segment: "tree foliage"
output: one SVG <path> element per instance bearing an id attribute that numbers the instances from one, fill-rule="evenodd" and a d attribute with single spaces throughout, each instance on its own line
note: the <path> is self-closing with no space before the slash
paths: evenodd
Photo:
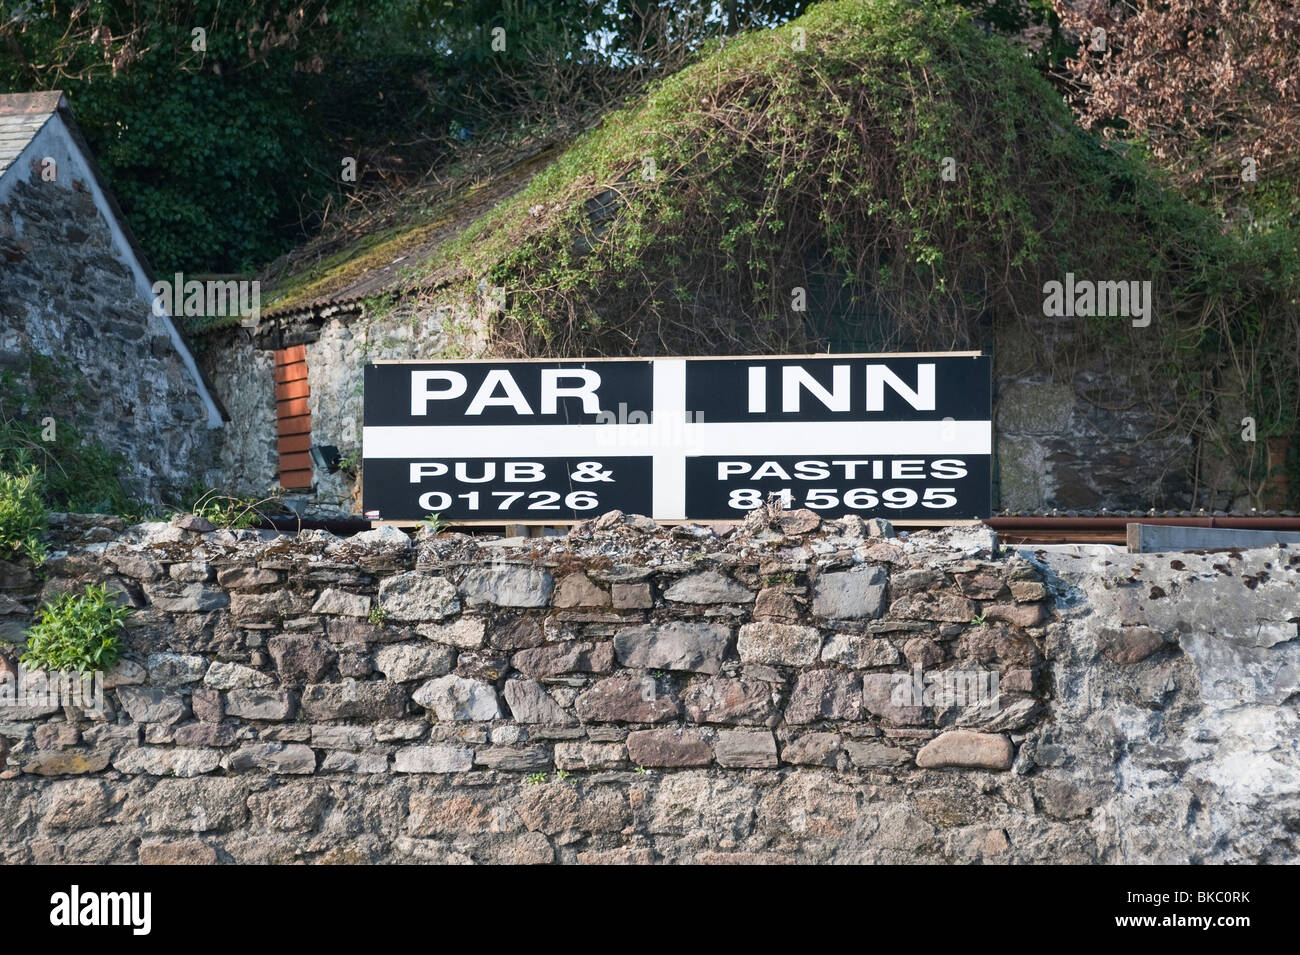
<path id="1" fill-rule="evenodd" d="M 1210 205 L 1237 225 L 1271 228 L 1293 224 L 1300 209 L 1300 7 L 1290 0 L 1089 0 L 1083 3 L 1054 0 L 1064 26 L 1080 39 L 1077 55 L 1068 61 L 1077 108 L 1084 125 L 1099 127 L 1108 138 L 1133 141 L 1145 147 L 1187 193 Z"/>
<path id="2" fill-rule="evenodd" d="M 314 232 L 335 209 L 370 190 L 391 194 L 490 128 L 542 122 L 577 128 L 594 113 L 683 64 L 707 38 L 789 18 L 801 10 L 805 0 L 729 0 L 718 7 L 700 0 L 679 4 L 635 0 L 530 2 L 526 0 L 314 0 L 293 4 L 270 0 L 29 0 L 0 10 L 0 88 L 23 90 L 63 88 L 132 225 L 158 271 L 252 271 Z M 356 159 L 358 183 L 343 181 L 342 163 Z"/>
<path id="3" fill-rule="evenodd" d="M 34 0 L 9 7 L 0 19 L 0 85 L 19 90 L 62 88 L 68 92 L 77 118 L 154 265 L 162 272 L 178 269 L 244 271 L 268 259 L 300 236 L 304 214 L 320 206 L 337 181 L 338 152 L 321 126 L 317 102 L 326 91 L 326 63 L 367 47 L 369 24 L 395 15 L 397 0 L 309 0 L 300 4 L 250 0 L 235 5 L 215 0 Z"/>

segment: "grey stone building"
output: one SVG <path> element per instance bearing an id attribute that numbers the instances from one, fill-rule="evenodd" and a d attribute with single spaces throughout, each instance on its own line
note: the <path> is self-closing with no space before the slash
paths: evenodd
<path id="1" fill-rule="evenodd" d="M 78 378 L 80 396 L 52 409 L 56 422 L 74 423 L 80 433 L 125 456 L 129 465 L 122 484 L 137 498 L 154 502 L 172 501 L 196 480 L 207 481 L 224 416 L 176 325 L 164 309 L 155 307 L 149 266 L 97 168 L 61 91 L 0 95 L 0 365 L 22 377 L 36 354 L 60 362 Z"/>

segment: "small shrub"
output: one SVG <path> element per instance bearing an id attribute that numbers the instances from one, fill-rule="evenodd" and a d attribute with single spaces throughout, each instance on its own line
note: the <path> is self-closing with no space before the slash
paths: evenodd
<path id="1" fill-rule="evenodd" d="M 120 634 L 124 628 L 124 620 L 132 612 L 131 608 L 118 605 L 103 585 L 87 585 L 83 594 L 66 593 L 38 609 L 38 623 L 28 630 L 27 650 L 22 657 L 22 664 L 30 669 L 86 672 L 110 670 L 121 656 Z"/>
<path id="2" fill-rule="evenodd" d="M 448 522 L 443 520 L 440 513 L 433 513 L 425 517 L 422 521 L 422 527 L 426 529 L 429 534 L 435 536 L 441 534 L 450 526 Z"/>
<path id="3" fill-rule="evenodd" d="M 369 623 L 377 627 L 383 626 L 386 622 L 387 612 L 385 608 L 381 606 L 373 606 L 369 612 L 368 619 Z"/>
<path id="4" fill-rule="evenodd" d="M 37 563 L 44 558 L 44 547 L 41 541 L 41 533 L 48 522 L 48 512 L 42 496 L 40 472 L 34 467 L 20 474 L 0 473 L 0 550 L 6 558 L 19 552 Z"/>

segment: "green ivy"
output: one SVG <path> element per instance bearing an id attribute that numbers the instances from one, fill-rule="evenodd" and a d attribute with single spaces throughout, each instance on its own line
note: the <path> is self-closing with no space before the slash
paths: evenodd
<path id="1" fill-rule="evenodd" d="M 341 70 L 358 51 L 383 52 L 375 35 L 394 23 L 406 4 L 397 0 L 339 0 L 290 4 L 270 0 L 32 0 L 13 17 L 0 13 L 0 88 L 15 89 L 65 89 L 78 122 L 152 263 L 164 275 L 176 270 L 234 272 L 250 270 L 288 249 L 341 187 L 339 173 L 342 155 L 357 155 L 357 145 L 327 131 L 327 100 L 335 113 L 350 111 L 352 132 L 373 129 L 367 121 L 383 93 L 371 87 L 365 101 L 338 102 L 334 90 L 353 87 L 342 78 L 331 84 L 325 67 Z M 203 49 L 198 49 L 194 29 L 204 29 Z"/>

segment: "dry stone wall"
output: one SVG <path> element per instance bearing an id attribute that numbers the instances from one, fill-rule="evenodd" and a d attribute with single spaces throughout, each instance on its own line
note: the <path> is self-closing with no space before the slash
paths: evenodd
<path id="1" fill-rule="evenodd" d="M 133 605 L 125 660 L 108 675 L 103 713 L 50 705 L 0 709 L 0 858 L 7 862 L 1033 862 L 1278 859 L 1294 853 L 1298 781 L 1293 702 L 1278 682 L 1278 664 L 1295 680 L 1294 571 L 1289 560 L 1222 557 L 1226 572 L 1186 564 L 1155 599 L 1133 566 L 1001 551 L 982 527 L 895 537 L 884 523 L 822 522 L 810 512 L 758 513 L 737 529 L 665 528 L 614 513 L 560 538 L 502 541 L 381 529 L 351 538 L 212 530 L 196 519 L 135 527 L 65 522 L 43 577 L 15 564 L 1 567 L 3 637 L 14 642 L 38 598 L 102 580 Z M 1196 626 L 1178 593 L 1255 594 L 1238 571 L 1264 572 L 1274 625 L 1228 645 Z M 1257 687 L 1248 710 L 1205 700 L 1211 681 L 1224 701 L 1241 687 Z"/>

